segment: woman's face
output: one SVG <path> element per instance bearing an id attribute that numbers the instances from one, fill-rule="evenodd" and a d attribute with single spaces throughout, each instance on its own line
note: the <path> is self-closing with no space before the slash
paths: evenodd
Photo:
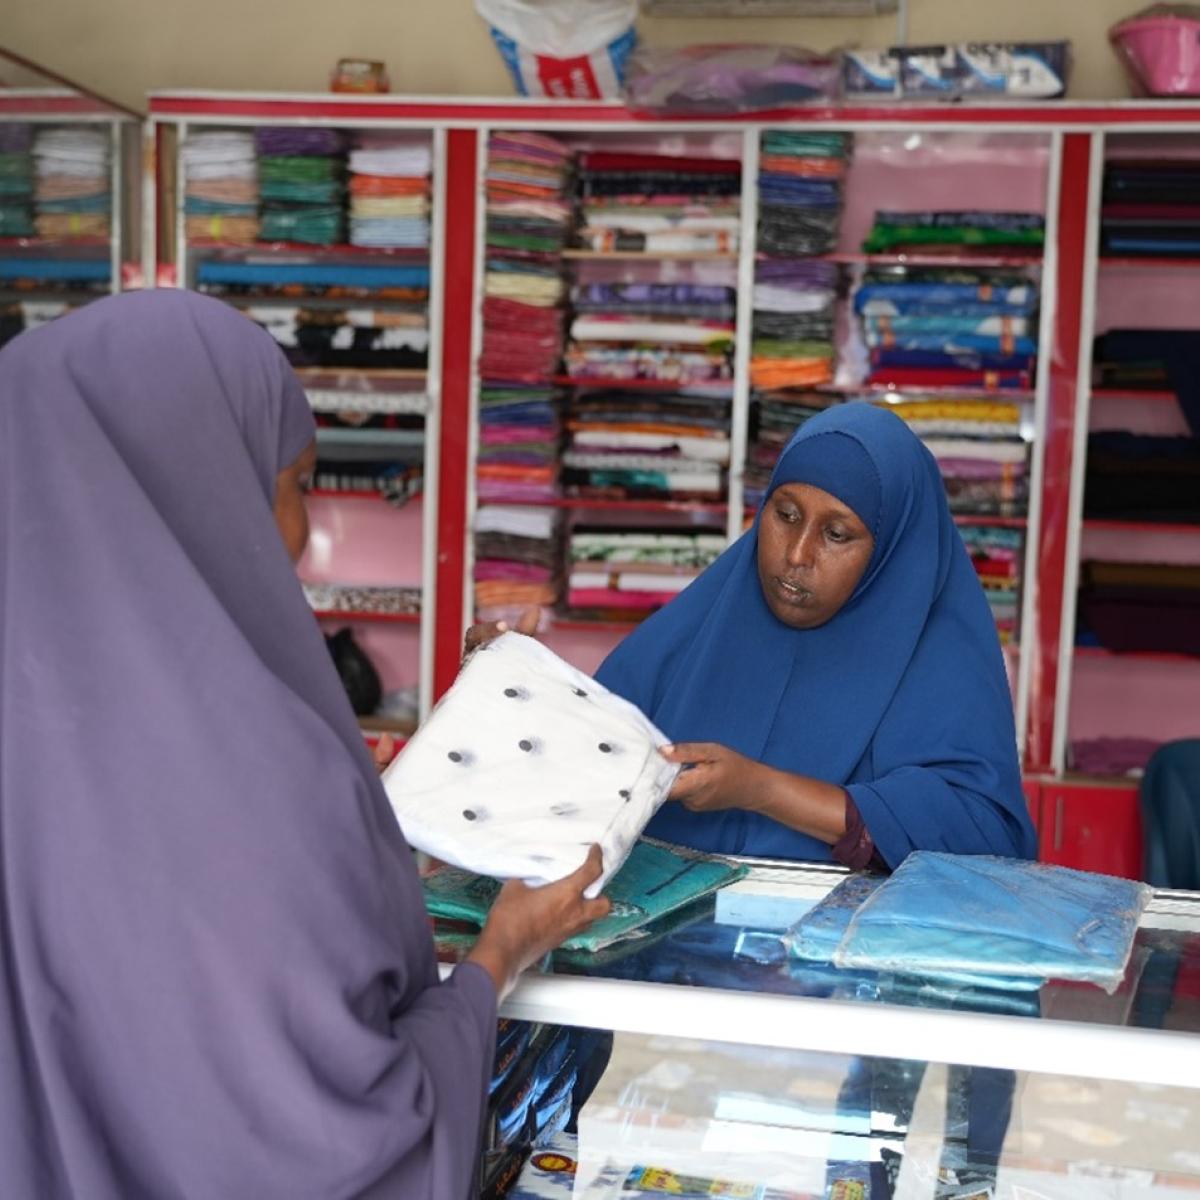
<path id="1" fill-rule="evenodd" d="M 851 597 L 870 561 L 875 539 L 855 513 L 829 493 L 807 484 L 790 483 L 779 486 L 768 498 L 760 520 L 757 559 L 760 583 L 769 608 L 782 623 L 797 629 L 813 629 L 829 621 Z"/>
<path id="2" fill-rule="evenodd" d="M 309 532 L 308 516 L 304 496 L 311 484 L 317 460 L 315 439 L 301 453 L 294 462 L 279 472 L 276 478 L 273 506 L 274 515 L 282 538 L 293 563 L 298 562 L 306 548 Z"/>

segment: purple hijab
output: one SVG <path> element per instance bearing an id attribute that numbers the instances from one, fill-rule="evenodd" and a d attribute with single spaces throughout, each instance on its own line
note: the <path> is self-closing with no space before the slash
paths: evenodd
<path id="1" fill-rule="evenodd" d="M 157 291 L 106 299 L 11 342 L 0 354 L 0 1152 L 0 1194 L 5 1200 L 356 1197 L 459 1200 L 469 1189 L 495 1032 L 495 989 L 483 970 L 468 964 L 440 985 L 415 870 L 271 516 L 273 481 L 314 436 L 302 389 L 270 338 L 226 305 L 184 292 Z"/>

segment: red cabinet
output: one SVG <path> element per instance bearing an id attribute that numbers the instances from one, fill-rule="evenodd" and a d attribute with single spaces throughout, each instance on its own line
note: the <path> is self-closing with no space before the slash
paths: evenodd
<path id="1" fill-rule="evenodd" d="M 1039 816 L 1037 822 L 1039 834 L 1039 859 L 1043 862 L 1134 879 L 1142 878 L 1142 832 L 1137 787 L 1132 784 L 1108 784 L 1091 782 L 1063 783 L 1046 781 L 1040 784 Z"/>

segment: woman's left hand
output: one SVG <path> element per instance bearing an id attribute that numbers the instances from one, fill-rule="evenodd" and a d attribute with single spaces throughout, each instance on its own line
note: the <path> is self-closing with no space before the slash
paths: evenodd
<path id="1" fill-rule="evenodd" d="M 706 812 L 735 808 L 754 809 L 758 785 L 763 768 L 761 764 L 717 743 L 678 743 L 672 746 L 663 747 L 661 753 L 669 761 L 686 765 L 675 781 L 668 799 L 679 801 L 691 811 Z"/>

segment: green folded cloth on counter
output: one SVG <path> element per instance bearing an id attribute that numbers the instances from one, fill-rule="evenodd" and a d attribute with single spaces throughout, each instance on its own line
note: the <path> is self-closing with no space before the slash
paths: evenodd
<path id="1" fill-rule="evenodd" d="M 610 914 L 564 943 L 562 949 L 596 951 L 629 937 L 650 935 L 654 921 L 741 878 L 748 869 L 725 860 L 672 850 L 640 841 L 603 892 L 613 904 Z M 482 925 L 501 886 L 500 881 L 452 867 L 444 867 L 422 879 L 426 909 L 433 918 Z"/>

